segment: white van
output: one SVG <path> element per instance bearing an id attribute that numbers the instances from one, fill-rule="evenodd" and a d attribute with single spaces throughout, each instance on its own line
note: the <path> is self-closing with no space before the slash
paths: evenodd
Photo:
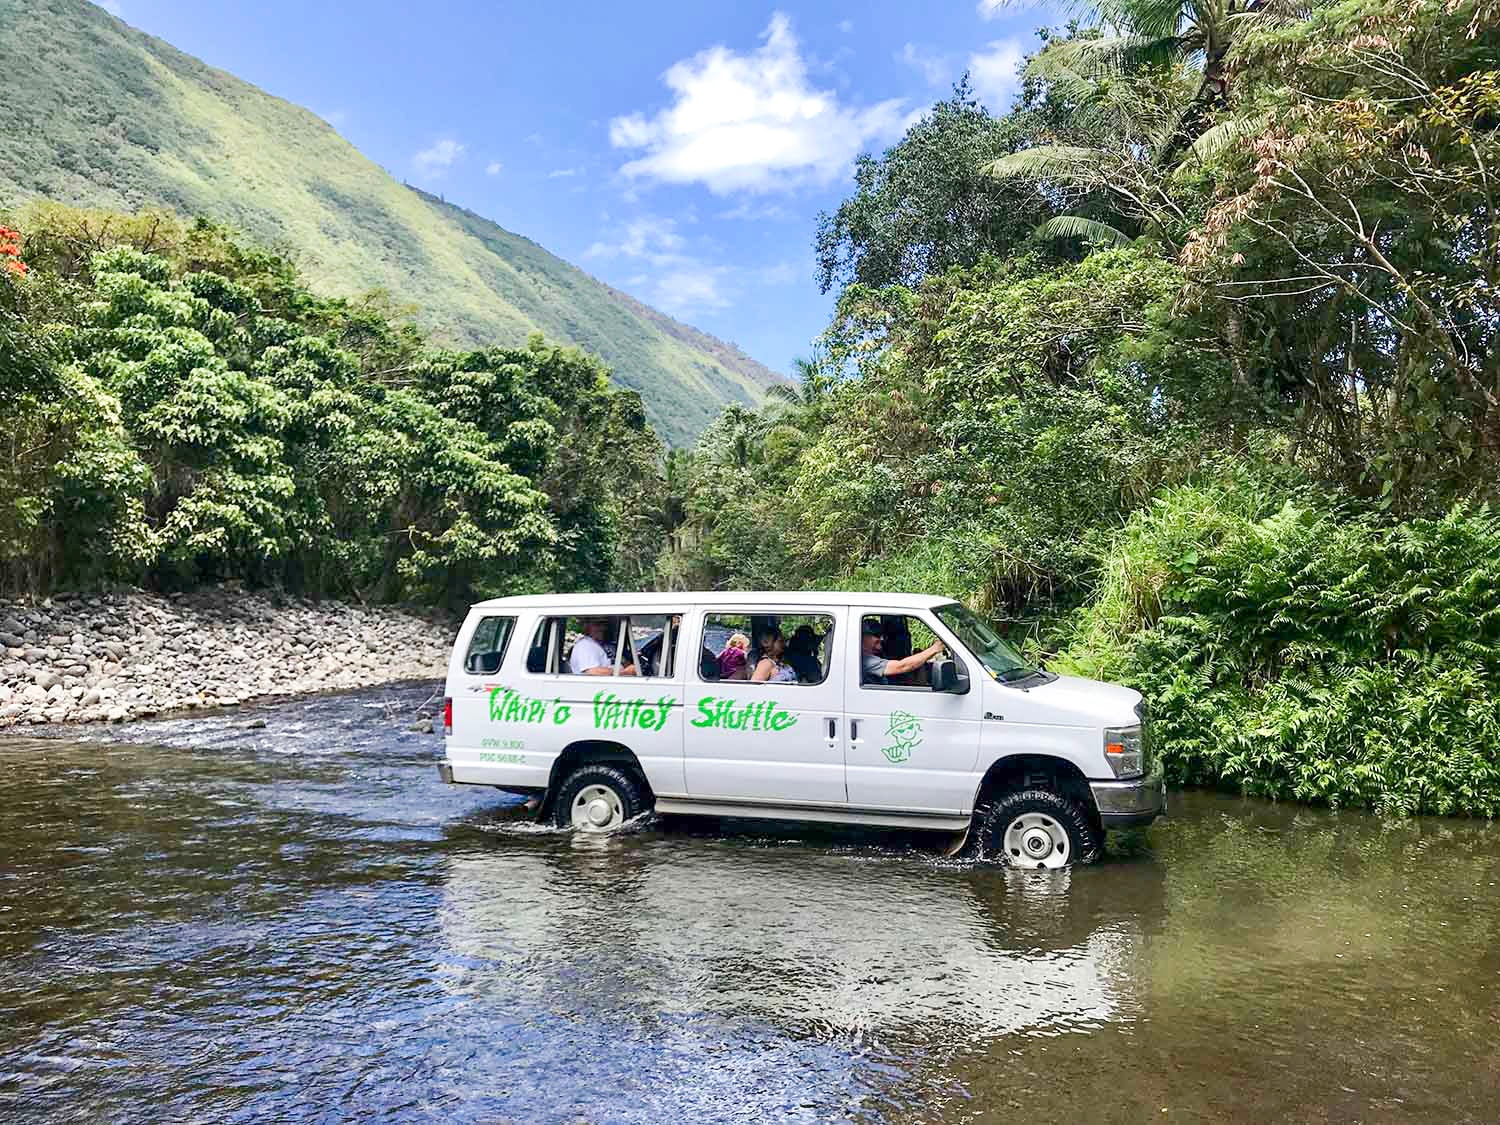
<path id="1" fill-rule="evenodd" d="M 492 786 L 541 798 L 540 816 L 585 831 L 608 831 L 645 812 L 810 821 L 967 832 L 982 851 L 1019 866 L 1051 868 L 1092 861 L 1102 846 L 1104 829 L 1148 824 L 1164 810 L 1163 786 L 1151 760 L 1140 694 L 1124 687 L 1037 670 L 966 608 L 950 599 L 894 593 L 685 593 L 526 596 L 491 600 L 472 607 L 450 658 L 445 705 L 446 757 L 439 770 L 447 782 Z"/>

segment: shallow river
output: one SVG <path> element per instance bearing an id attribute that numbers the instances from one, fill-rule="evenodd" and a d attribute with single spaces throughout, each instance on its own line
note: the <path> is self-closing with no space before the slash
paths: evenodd
<path id="1" fill-rule="evenodd" d="M 442 786 L 433 767 L 442 738 L 404 730 L 426 690 L 390 689 L 209 718 L 92 731 L 110 742 L 0 740 L 0 1120 L 372 1120 L 700 1122 L 845 1119 L 907 1121 L 1496 1121 L 1500 1115 L 1500 826 L 1454 821 L 1391 822 L 1201 794 L 1173 795 L 1169 820 L 1113 842 L 1106 861 L 1075 873 L 1019 873 L 946 861 L 915 837 L 655 823 L 602 840 L 535 828 L 498 792 Z"/>

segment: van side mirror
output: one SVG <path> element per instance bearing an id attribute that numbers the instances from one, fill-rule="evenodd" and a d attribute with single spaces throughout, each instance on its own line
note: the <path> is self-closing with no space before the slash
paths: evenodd
<path id="1" fill-rule="evenodd" d="M 933 663 L 931 675 L 931 691 L 938 692 L 964 694 L 969 691 L 969 679 L 953 659 L 939 659 Z"/>

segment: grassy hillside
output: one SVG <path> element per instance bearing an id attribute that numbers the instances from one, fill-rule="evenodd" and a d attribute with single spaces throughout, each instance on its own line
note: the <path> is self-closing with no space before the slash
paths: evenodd
<path id="1" fill-rule="evenodd" d="M 295 258 L 315 287 L 339 295 L 380 288 L 419 309 L 419 319 L 440 338 L 457 343 L 518 342 L 533 330 L 587 348 L 609 363 L 619 384 L 641 391 L 654 426 L 674 444 L 690 440 L 727 402 L 754 402 L 777 375 L 733 348 L 625 297 L 519 235 L 394 180 L 311 112 L 269 95 L 133 29 L 84 0 L 0 0 L 0 131 L 6 149 L 0 164 L 0 206 L 40 195 L 71 203 L 120 209 L 160 204 L 225 221 Z"/>

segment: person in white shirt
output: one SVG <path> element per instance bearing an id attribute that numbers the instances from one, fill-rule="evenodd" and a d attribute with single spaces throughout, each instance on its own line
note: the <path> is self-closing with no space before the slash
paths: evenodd
<path id="1" fill-rule="evenodd" d="M 569 669 L 572 674 L 583 675 L 614 675 L 614 659 L 602 642 L 607 633 L 608 622 L 601 618 L 586 619 L 583 625 L 583 635 L 575 642 L 569 657 Z M 636 675 L 634 663 L 622 665 L 620 675 Z"/>

